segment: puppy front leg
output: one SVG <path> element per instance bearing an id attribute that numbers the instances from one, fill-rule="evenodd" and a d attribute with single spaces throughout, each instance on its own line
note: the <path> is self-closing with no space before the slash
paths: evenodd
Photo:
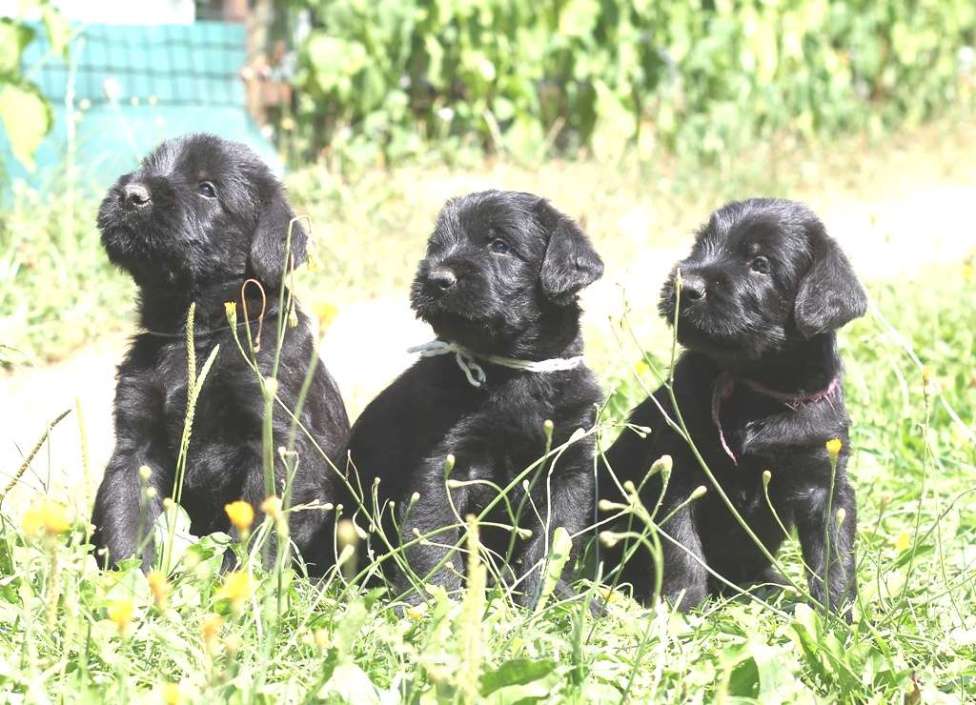
<path id="1" fill-rule="evenodd" d="M 807 567 L 808 586 L 813 597 L 832 611 L 839 612 L 852 602 L 856 595 L 855 557 L 856 501 L 854 490 L 846 481 L 838 482 L 832 502 L 828 502 L 829 493 L 824 489 L 812 497 L 802 512 L 797 511 L 797 528 L 803 556 Z M 839 510 L 843 510 L 843 522 L 838 521 Z"/>
<path id="2" fill-rule="evenodd" d="M 708 573 L 702 544 L 695 524 L 691 506 L 684 506 L 676 511 L 661 527 L 661 542 L 663 562 L 662 595 L 676 608 L 683 612 L 687 612 L 695 608 L 705 600 L 708 594 Z M 671 511 L 663 508 L 662 514 L 666 516 Z M 645 598 L 652 597 L 649 590 Z M 649 566 L 652 574 L 654 566 Z"/>
<path id="3" fill-rule="evenodd" d="M 107 567 L 114 567 L 121 561 L 137 554 L 141 548 L 142 569 L 147 572 L 151 569 L 155 556 L 155 547 L 151 537 L 153 524 L 162 512 L 162 498 L 168 494 L 172 484 L 172 478 L 167 464 L 157 460 L 149 448 L 138 451 L 117 447 L 109 462 L 96 496 L 92 518 L 94 529 L 92 540 L 100 563 Z M 139 470 L 144 465 L 152 471 L 147 482 L 139 478 Z M 155 491 L 155 497 L 146 497 L 148 487 Z"/>
<path id="4" fill-rule="evenodd" d="M 449 495 L 443 476 L 442 463 L 429 462 L 419 475 L 428 481 L 420 483 L 412 501 L 410 496 L 403 499 L 404 505 L 399 511 L 400 523 L 400 545 L 404 547 L 404 553 L 400 560 L 405 559 L 410 575 L 402 568 L 396 569 L 394 584 L 402 598 L 413 604 L 423 602 L 426 596 L 416 583 L 423 585 L 432 583 L 452 593 L 460 592 L 464 571 L 464 562 L 461 550 L 455 547 L 463 535 L 457 517 L 451 509 L 451 500 L 464 519 L 464 490 L 455 490 Z"/>
<path id="5" fill-rule="evenodd" d="M 532 535 L 524 546 L 520 560 L 519 575 L 522 587 L 516 598 L 520 605 L 533 608 L 540 596 L 544 577 L 547 550 L 551 550 L 553 534 L 557 528 L 562 527 L 573 537 L 572 550 L 563 572 L 560 588 L 565 587 L 565 581 L 572 576 L 574 562 L 581 551 L 584 531 L 593 518 L 592 509 L 594 502 L 593 482 L 588 470 L 578 471 L 561 470 L 551 476 L 546 484 L 549 494 L 547 499 L 545 492 L 536 492 L 535 503 L 540 516 L 530 508 L 522 513 L 520 528 L 526 528 L 532 531 Z"/>

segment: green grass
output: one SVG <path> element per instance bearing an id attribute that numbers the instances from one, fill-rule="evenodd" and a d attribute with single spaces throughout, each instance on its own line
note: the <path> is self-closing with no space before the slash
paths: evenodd
<path id="1" fill-rule="evenodd" d="M 317 586 L 286 571 L 265 571 L 251 559 L 254 593 L 234 607 L 234 590 L 221 592 L 219 537 L 204 538 L 181 552 L 168 581 L 171 591 L 164 607 L 156 603 L 146 578 L 136 568 L 101 574 L 84 550 L 85 527 L 79 520 L 45 538 L 31 537 L 5 513 L 0 536 L 0 702 L 369 703 L 489 702 L 494 703 L 695 703 L 966 703 L 976 698 L 976 538 L 973 479 L 976 474 L 976 371 L 976 309 L 963 303 L 976 298 L 972 264 L 930 271 L 916 282 L 871 287 L 874 313 L 845 329 L 842 339 L 847 368 L 846 387 L 854 426 L 851 471 L 859 499 L 859 599 L 852 626 L 822 616 L 795 595 L 781 594 L 766 605 L 745 600 L 711 601 L 699 612 L 685 617 L 662 607 L 643 609 L 621 594 L 610 601 L 608 617 L 594 618 L 577 603 L 549 602 L 535 614 L 515 607 L 497 590 L 470 589 L 460 602 L 435 593 L 428 610 L 400 614 L 386 598 L 336 574 Z M 652 379 L 636 380 L 639 347 L 623 345 L 613 368 L 599 371 L 617 381 L 611 409 L 623 410 Z M 796 570 L 800 564 L 796 541 L 788 543 L 782 559 Z M 57 511 L 35 504 L 33 517 L 57 519 Z M 88 500 L 79 497 L 76 508 L 83 517 Z M 667 347 L 654 343 L 653 352 L 665 357 Z"/>

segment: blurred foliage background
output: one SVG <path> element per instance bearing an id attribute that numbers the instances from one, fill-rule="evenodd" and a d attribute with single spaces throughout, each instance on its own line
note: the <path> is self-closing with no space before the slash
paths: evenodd
<path id="1" fill-rule="evenodd" d="M 391 164 L 433 151 L 450 156 L 460 150 L 508 154 L 521 161 L 559 155 L 617 159 L 630 149 L 647 161 L 664 152 L 697 160 L 718 160 L 741 152 L 760 139 L 808 140 L 849 131 L 880 132 L 890 127 L 916 124 L 952 105 L 972 106 L 976 81 L 976 2 L 964 0 L 548 0 L 303 0 L 290 3 L 293 12 L 307 12 L 311 27 L 298 48 L 294 113 L 283 118 L 292 154 L 320 154 L 344 164 Z"/>

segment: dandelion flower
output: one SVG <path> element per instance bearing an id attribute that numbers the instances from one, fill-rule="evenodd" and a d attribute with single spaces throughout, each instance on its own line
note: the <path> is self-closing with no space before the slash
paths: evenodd
<path id="1" fill-rule="evenodd" d="M 907 550 L 911 547 L 912 543 L 911 537 L 907 531 L 903 531 L 893 540 L 894 548 L 899 552 L 903 552 Z"/>
<path id="2" fill-rule="evenodd" d="M 162 702 L 166 705 L 180 705 L 183 701 L 182 692 L 179 684 L 170 682 L 163 685 L 161 689 L 161 696 Z"/>
<path id="3" fill-rule="evenodd" d="M 825 446 L 832 462 L 836 462 L 843 446 L 842 441 L 838 438 L 832 438 L 826 442 Z"/>
<path id="4" fill-rule="evenodd" d="M 229 600 L 234 610 L 239 611 L 246 601 L 253 595 L 254 589 L 254 581 L 248 573 L 243 571 L 235 571 L 227 575 L 222 585 L 217 592 L 215 597 L 219 600 Z"/>
<path id="5" fill-rule="evenodd" d="M 243 534 L 246 534 L 250 529 L 253 523 L 254 517 L 254 511 L 252 506 L 247 502 L 243 500 L 238 500 L 225 505 L 225 511 L 232 525 Z"/>
<path id="6" fill-rule="evenodd" d="M 147 576 L 148 584 L 156 605 L 160 609 L 164 608 L 171 589 L 166 577 L 161 571 L 153 570 Z"/>
<path id="7" fill-rule="evenodd" d="M 320 332 L 325 332 L 338 315 L 339 311 L 336 305 L 330 302 L 323 302 L 313 304 L 313 311 L 318 321 Z"/>
<path id="8" fill-rule="evenodd" d="M 107 609 L 108 617 L 116 626 L 120 634 L 124 634 L 127 630 L 132 620 L 134 613 L 134 604 L 131 599 L 123 598 L 109 602 Z"/>
<path id="9" fill-rule="evenodd" d="M 24 514 L 22 527 L 25 533 L 31 536 L 45 535 L 50 536 L 55 536 L 65 533 L 70 527 L 71 522 L 68 508 L 63 504 L 54 500 L 44 498 L 33 506 Z"/>
<path id="10" fill-rule="evenodd" d="M 405 611 L 405 615 L 412 621 L 417 622 L 423 618 L 427 611 L 426 603 L 419 603 L 421 604 L 408 606 Z"/>
<path id="11" fill-rule="evenodd" d="M 219 615 L 211 614 L 205 617 L 201 625 L 201 634 L 205 644 L 211 651 L 224 621 Z"/>

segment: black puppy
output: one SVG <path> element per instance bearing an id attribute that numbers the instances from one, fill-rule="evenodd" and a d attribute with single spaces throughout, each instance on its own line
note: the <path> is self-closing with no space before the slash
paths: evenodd
<path id="1" fill-rule="evenodd" d="M 592 429 L 601 391 L 592 373 L 583 365 L 577 292 L 602 275 L 603 263 L 580 228 L 543 199 L 527 193 L 488 191 L 449 201 L 443 208 L 412 288 L 411 303 L 418 316 L 431 325 L 440 341 L 423 347 L 424 357 L 402 375 L 367 407 L 352 429 L 348 452 L 367 495 L 378 478 L 380 500 L 394 500 L 394 512 L 387 510 L 386 524 L 391 543 L 404 542 L 409 569 L 421 579 L 454 590 L 462 585 L 463 555 L 450 549 L 462 535 L 460 528 L 467 514 L 478 514 L 498 499 L 499 488 L 515 485 L 485 518 L 480 531 L 483 544 L 504 560 L 511 540 L 516 542 L 504 577 L 518 579 L 519 601 L 531 605 L 540 591 L 542 561 L 554 530 L 561 525 L 575 537 L 592 521 L 594 488 L 593 436 L 585 436 L 526 476 L 523 471 L 546 454 L 546 420 L 553 421 L 552 448 L 567 442 L 576 429 Z M 422 601 L 403 571 L 395 571 L 394 584 L 409 601 Z M 497 526 L 513 524 L 507 505 L 519 519 L 520 538 Z M 448 455 L 457 459 L 448 479 L 445 475 Z"/>
<path id="2" fill-rule="evenodd" d="M 756 199 L 728 204 L 714 213 L 698 234 L 691 256 L 680 263 L 664 287 L 659 310 L 671 322 L 678 307 L 677 337 L 685 348 L 674 373 L 674 395 L 690 437 L 732 503 L 770 554 L 775 554 L 785 537 L 783 528 L 797 527 L 812 596 L 836 610 L 852 600 L 856 591 L 854 568 L 855 496 L 846 474 L 849 421 L 843 401 L 835 330 L 866 311 L 866 297 L 844 254 L 827 234 L 821 221 L 804 205 L 784 200 Z M 689 445 L 670 424 L 680 422 L 665 386 L 633 411 L 629 424 L 653 429 L 646 439 L 626 428 L 605 457 L 621 482 L 628 480 L 639 486 L 654 460 L 668 453 L 675 463 L 665 488 L 660 475 L 650 478 L 639 494 L 649 511 L 662 501 L 656 515 L 663 531 L 663 594 L 685 610 L 697 606 L 707 595 L 727 588 L 705 566 L 735 585 L 783 581 L 766 556 L 742 528 L 702 470 Z M 648 598 L 655 576 L 649 554 L 638 550 L 622 570 L 623 581 L 632 583 L 637 597 Z M 620 502 L 620 488 L 605 478 L 601 482 L 602 496 Z M 835 472 L 825 443 L 836 438 L 842 443 Z M 771 471 L 768 489 L 775 516 L 765 498 L 763 473 Z M 700 484 L 709 490 L 702 498 L 685 502 Z"/>
<path id="3" fill-rule="evenodd" d="M 224 504 L 243 497 L 257 508 L 268 494 L 262 467 L 263 398 L 257 378 L 239 353 L 224 305 L 236 301 L 237 335 L 247 349 L 244 315 L 250 317 L 250 334 L 259 347 L 256 364 L 264 377 L 272 374 L 279 317 L 290 315 L 278 309 L 286 271 L 305 260 L 306 233 L 295 221 L 282 187 L 266 166 L 248 147 L 203 134 L 166 141 L 145 159 L 138 171 L 122 176 L 102 202 L 97 220 L 110 261 L 131 274 L 139 287 L 140 327 L 119 370 L 115 406 L 116 447 L 97 495 L 93 515 L 95 547 L 107 550 L 106 561 L 111 565 L 140 552 L 144 569 L 150 568 L 155 551 L 146 534 L 162 508 L 162 498 L 171 496 L 187 405 L 187 352 L 184 335 L 189 304 L 195 302 L 195 349 L 200 366 L 217 344 L 219 354 L 197 401 L 181 497 L 196 535 L 229 529 Z M 333 458 L 349 427 L 338 388 L 323 366 L 317 363 L 300 419 L 322 449 Z M 306 316 L 295 308 L 292 325 L 286 324 L 277 373 L 277 396 L 292 410 L 313 357 L 313 338 Z M 300 431 L 295 446 L 299 461 L 289 490 L 292 504 L 335 501 L 336 474 Z M 307 561 L 319 569 L 327 564 L 326 522 L 320 511 L 291 512 L 289 533 Z M 291 419 L 276 405 L 273 414 L 275 493 L 281 494 L 286 469 L 276 449 L 286 443 Z M 139 467 L 150 467 L 149 485 L 156 491 L 144 505 Z M 257 323 L 263 304 L 258 285 L 243 286 L 248 278 L 259 282 L 267 297 L 262 324 Z M 290 229 L 290 262 L 286 262 L 286 242 Z"/>

